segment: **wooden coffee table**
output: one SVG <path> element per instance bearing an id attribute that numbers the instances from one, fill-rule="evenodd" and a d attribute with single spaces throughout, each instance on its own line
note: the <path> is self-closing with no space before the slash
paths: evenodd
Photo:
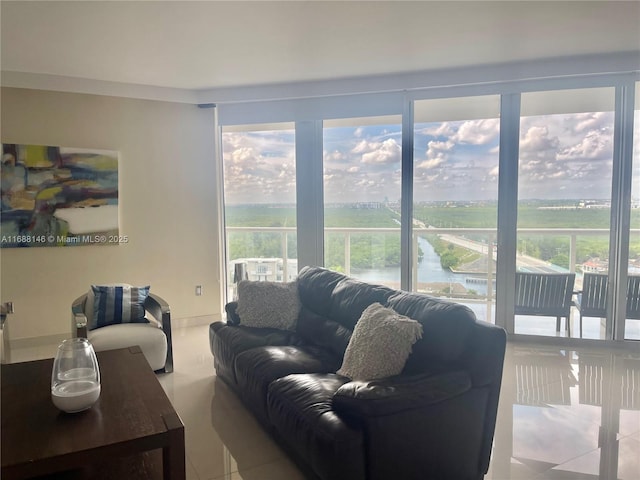
<path id="1" fill-rule="evenodd" d="M 1 476 L 3 480 L 33 478 L 94 479 L 160 479 L 185 480 L 185 457 L 184 426 L 138 346 L 132 348 L 98 352 L 97 356 L 101 374 L 101 396 L 91 409 L 70 415 L 59 411 L 51 401 L 50 387 L 53 359 L 1 365 Z"/>

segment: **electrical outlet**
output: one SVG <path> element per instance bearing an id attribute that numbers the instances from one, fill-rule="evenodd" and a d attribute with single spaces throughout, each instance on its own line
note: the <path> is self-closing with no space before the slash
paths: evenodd
<path id="1" fill-rule="evenodd" d="M 195 295 L 197 296 L 201 296 L 202 294 L 202 286 L 200 285 L 196 285 L 195 290 Z"/>

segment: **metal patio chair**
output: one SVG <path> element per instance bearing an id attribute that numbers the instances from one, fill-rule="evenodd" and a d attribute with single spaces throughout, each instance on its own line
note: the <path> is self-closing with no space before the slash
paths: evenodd
<path id="1" fill-rule="evenodd" d="M 580 335 L 582 339 L 583 331 L 583 317 L 593 317 L 606 318 L 606 309 L 608 286 L 608 274 L 584 273 L 583 280 L 582 292 L 578 293 L 574 304 L 579 311 L 580 317 L 579 321 Z"/>
<path id="2" fill-rule="evenodd" d="M 608 274 L 585 273 L 583 277 L 583 286 L 582 291 L 577 296 L 574 304 L 578 309 L 580 313 L 580 337 L 582 337 L 582 321 L 583 317 L 591 317 L 606 318 L 607 310 Z M 627 280 L 626 309 L 626 318 L 633 320 L 640 320 L 640 276 L 628 275 Z"/>
<path id="3" fill-rule="evenodd" d="M 556 316 L 556 332 L 560 331 L 561 318 L 566 317 L 565 329 L 570 337 L 570 315 L 575 277 L 575 273 L 562 274 L 516 272 L 516 288 L 515 311 L 517 315 Z"/>

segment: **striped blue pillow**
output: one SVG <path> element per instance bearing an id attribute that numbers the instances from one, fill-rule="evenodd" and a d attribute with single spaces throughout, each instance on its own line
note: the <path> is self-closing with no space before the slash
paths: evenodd
<path id="1" fill-rule="evenodd" d="M 91 285 L 94 296 L 94 303 L 93 316 L 87 329 L 91 330 L 109 325 L 125 323 L 146 323 L 149 321 L 144 318 L 145 314 L 144 303 L 149 293 L 150 287 L 118 286 L 101 286 Z"/>

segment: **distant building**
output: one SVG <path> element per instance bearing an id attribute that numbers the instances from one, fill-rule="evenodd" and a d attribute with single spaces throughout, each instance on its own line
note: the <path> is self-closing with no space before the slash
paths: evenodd
<path id="1" fill-rule="evenodd" d="M 608 261 L 599 259 L 601 258 L 592 258 L 588 260 L 581 265 L 582 271 L 585 273 L 606 273 L 608 270 Z"/>
<path id="2" fill-rule="evenodd" d="M 591 258 L 579 266 L 583 273 L 608 273 L 608 261 L 597 258 Z M 628 269 L 627 273 L 630 275 L 636 275 L 640 274 L 640 260 L 636 259 L 634 260 L 630 259 L 628 265 Z"/>
<path id="3" fill-rule="evenodd" d="M 233 273 L 236 264 L 245 264 L 248 280 L 257 281 L 284 282 L 289 282 L 295 280 L 298 272 L 297 263 L 297 259 L 287 259 L 287 270 L 285 275 L 284 263 L 282 258 L 240 258 L 230 262 L 229 269 L 229 284 L 233 283 Z"/>
<path id="4" fill-rule="evenodd" d="M 379 202 L 357 202 L 359 203 L 350 204 L 351 208 L 360 209 L 378 209 L 382 208 L 383 205 Z"/>

